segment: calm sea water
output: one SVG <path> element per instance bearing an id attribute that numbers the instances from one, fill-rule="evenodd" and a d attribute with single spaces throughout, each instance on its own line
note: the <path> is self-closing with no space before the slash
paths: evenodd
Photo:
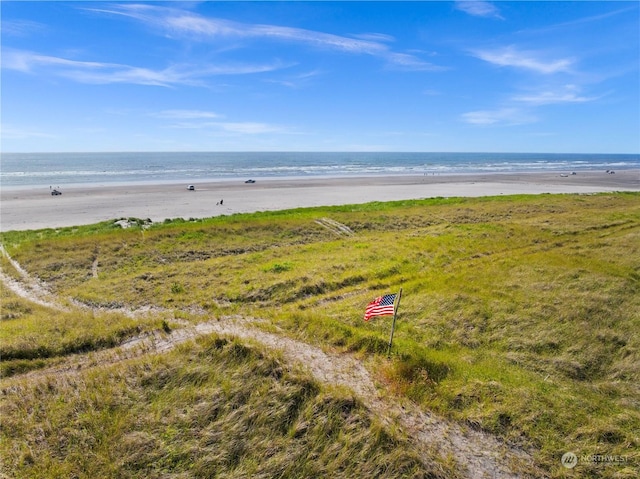
<path id="1" fill-rule="evenodd" d="M 277 177 L 304 177 L 315 176 L 334 177 L 358 175 L 476 173 L 481 172 L 574 171 L 579 170 L 640 169 L 640 154 L 530 154 L 492 153 L 376 153 L 232 152 L 137 153 L 5 153 L 1 155 L 0 182 L 1 187 L 58 186 L 85 184 L 134 184 L 168 182 L 193 182 L 209 180 L 239 179 Z"/>

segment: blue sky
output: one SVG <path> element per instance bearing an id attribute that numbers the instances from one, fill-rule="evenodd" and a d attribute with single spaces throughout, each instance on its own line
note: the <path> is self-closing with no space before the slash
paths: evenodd
<path id="1" fill-rule="evenodd" d="M 474 1 L 446 2 L 55 2 L 1 1 L 2 28 L 1 117 L 2 152 L 83 151 L 392 151 L 640 153 L 640 4 L 636 2 L 496 2 Z"/>

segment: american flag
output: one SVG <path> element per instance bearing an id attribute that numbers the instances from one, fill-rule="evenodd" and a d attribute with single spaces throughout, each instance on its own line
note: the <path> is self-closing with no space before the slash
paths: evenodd
<path id="1" fill-rule="evenodd" d="M 364 320 L 367 321 L 373 316 L 392 315 L 394 314 L 394 305 L 396 297 L 396 294 L 389 294 L 382 296 L 378 297 L 368 304 L 364 316 Z"/>

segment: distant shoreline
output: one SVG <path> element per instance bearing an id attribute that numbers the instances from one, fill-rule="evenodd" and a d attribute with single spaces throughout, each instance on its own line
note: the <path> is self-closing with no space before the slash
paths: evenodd
<path id="1" fill-rule="evenodd" d="M 199 180 L 116 184 L 60 185 L 63 195 L 51 196 L 48 185 L 41 187 L 3 187 L 1 192 L 0 231 L 39 229 L 81 225 L 125 217 L 149 218 L 154 222 L 161 222 L 168 218 L 199 218 L 262 211 L 270 211 L 304 207 L 356 204 L 369 202 L 459 196 L 471 197 L 501 195 L 555 193 L 592 193 L 618 191 L 640 191 L 640 170 L 616 170 L 616 174 L 608 174 L 603 171 L 580 171 L 574 175 L 556 171 L 534 172 L 463 173 L 398 175 L 279 177 L 257 178 L 254 184 L 245 184 L 243 179 Z M 196 191 L 187 191 L 187 184 L 193 184 Z"/>
<path id="2" fill-rule="evenodd" d="M 249 178 L 262 179 L 310 179 L 314 178 L 432 175 L 465 175 L 573 172 L 640 169 L 640 154 L 598 154 L 505 153 L 353 152 L 125 152 L 119 153 L 62 153 L 2 154 L 2 169 L 0 173 L 0 189 L 23 189 L 38 185 L 68 187 L 83 186 L 120 186 L 132 184 L 172 184 L 180 182 L 215 182 L 240 181 Z"/>

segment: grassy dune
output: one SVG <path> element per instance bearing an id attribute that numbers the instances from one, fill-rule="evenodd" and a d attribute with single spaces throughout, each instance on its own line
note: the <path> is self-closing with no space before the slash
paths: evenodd
<path id="1" fill-rule="evenodd" d="M 269 320 L 261 327 L 282 329 L 290 336 L 321 347 L 355 353 L 374 368 L 377 379 L 393 395 L 410 398 L 425 408 L 533 451 L 537 463 L 552 477 L 638 477 L 640 464 L 640 194 L 551 195 L 439 199 L 296 210 L 164 223 L 123 230 L 109 222 L 85 227 L 2 234 L 2 243 L 15 260 L 59 296 L 104 309 L 150 307 L 170 313 L 140 321 L 114 314 L 96 321 L 87 315 L 79 323 L 61 316 L 58 327 L 36 308 L 3 291 L 2 338 L 6 373 L 37 368 L 75 352 L 108 347 L 131 335 L 164 328 L 173 321 L 197 322 L 236 314 Z M 209 338 L 166 355 L 141 359 L 71 378 L 30 379 L 19 375 L 3 379 L 3 407 L 12 412 L 10 427 L 3 428 L 3 456 L 12 458 L 4 466 L 21 477 L 53 477 L 76 462 L 115 477 L 161 477 L 164 472 L 185 471 L 188 455 L 197 477 L 213 466 L 221 477 L 331 477 L 363 475 L 352 466 L 376 450 L 369 474 L 384 477 L 381 464 L 388 464 L 387 478 L 442 474 L 445 465 L 418 461 L 406 439 L 381 426 L 351 396 L 323 390 L 297 372 L 275 375 L 256 363 L 277 361 L 242 345 Z M 389 319 L 361 320 L 366 303 L 377 296 L 403 287 L 403 295 L 391 360 L 386 359 Z M 49 409 L 85 422 L 70 423 L 63 451 L 81 454 L 100 429 L 102 438 L 90 447 L 94 455 L 63 460 L 60 450 L 33 435 L 42 430 Z M 570 450 L 581 456 L 601 454 L 625 457 L 616 464 L 581 461 L 573 471 L 561 467 L 560 456 Z M 287 457 L 310 449 L 315 451 L 306 469 L 286 470 Z M 252 397 L 232 391 L 261 391 L 267 419 L 252 418 Z M 215 416 L 197 409 L 203 398 L 218 396 Z M 231 448 L 215 459 L 206 446 L 221 443 L 225 433 Z M 88 396 L 114 406 L 82 414 Z M 94 342 L 65 341 L 81 331 Z M 240 441 L 232 418 L 247 425 Z M 319 417 L 329 417 L 332 434 L 321 428 Z M 265 430 L 275 434 L 269 444 L 259 444 Z M 201 363 L 202 350 L 220 363 Z M 12 441 L 31 437 L 28 450 Z M 333 229 L 325 217 L 350 229 Z M 168 416 L 165 409 L 174 402 L 181 405 Z M 295 413 L 282 413 L 293 400 Z M 41 414 L 26 413 L 39 404 Z M 154 377 L 167 377 L 160 387 Z M 338 448 L 335 434 L 345 440 Z"/>
<path id="2" fill-rule="evenodd" d="M 146 478 L 188 477 L 251 478 L 262 477 L 388 477 L 447 478 L 440 467 L 427 468 L 407 439 L 388 432 L 351 395 L 325 391 L 298 371 L 286 369 L 278 359 L 241 344 L 210 336 L 165 354 L 130 361 L 124 364 L 91 370 L 82 374 L 17 381 L 4 393 L 3 416 L 3 468 L 9 477 Z"/>

